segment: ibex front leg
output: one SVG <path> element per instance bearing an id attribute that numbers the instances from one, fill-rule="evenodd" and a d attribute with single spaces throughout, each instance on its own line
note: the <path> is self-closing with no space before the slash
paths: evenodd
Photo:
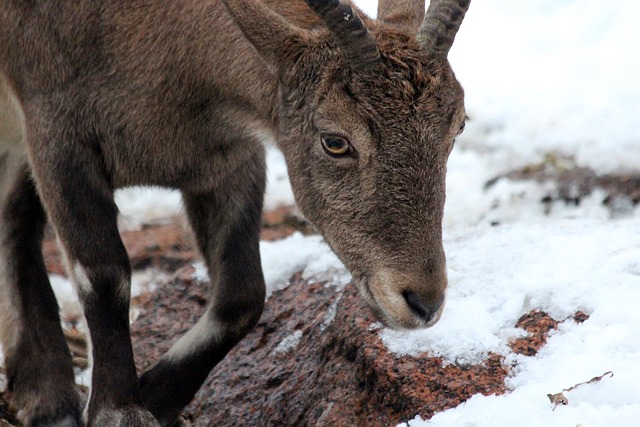
<path id="1" fill-rule="evenodd" d="M 207 263 L 211 282 L 210 301 L 208 309 L 192 330 L 182 337 L 158 363 L 141 377 L 140 386 L 145 404 L 164 426 L 170 426 L 184 407 L 189 403 L 212 369 L 227 353 L 258 321 L 264 305 L 265 289 L 259 254 L 259 233 L 265 177 L 264 172 L 264 154 L 262 150 L 231 174 L 212 192 L 205 194 L 183 193 L 188 216 L 198 240 L 199 247 Z"/>
<path id="2" fill-rule="evenodd" d="M 46 216 L 30 177 L 27 165 L 23 156 L 0 155 L 0 334 L 5 360 L 5 365 L 13 404 L 19 409 L 19 417 L 26 426 L 76 427 L 80 425 L 80 401 L 75 386 L 71 358 L 63 337 L 57 303 L 46 273 L 41 247 Z"/>
<path id="3" fill-rule="evenodd" d="M 117 227 L 117 208 L 114 202 L 112 189 L 103 169 L 103 162 L 95 148 L 95 142 L 78 139 L 71 135 L 55 135 L 55 129 L 74 129 L 70 126 L 52 126 L 47 134 L 33 141 L 32 162 L 41 197 L 51 219 L 65 255 L 69 272 L 76 284 L 90 332 L 93 360 L 92 387 L 86 413 L 88 426 L 119 426 L 144 427 L 157 425 L 157 421 L 141 405 L 129 331 L 130 264 Z"/>

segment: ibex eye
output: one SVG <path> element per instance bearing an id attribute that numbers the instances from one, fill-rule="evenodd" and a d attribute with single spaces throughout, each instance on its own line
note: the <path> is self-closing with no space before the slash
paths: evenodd
<path id="1" fill-rule="evenodd" d="M 353 153 L 353 149 L 351 145 L 346 138 L 338 135 L 322 135 L 321 138 L 322 146 L 325 152 L 330 155 L 335 157 L 349 155 Z"/>
<path id="2" fill-rule="evenodd" d="M 462 134 L 465 129 L 466 124 L 466 120 L 464 121 L 463 121 L 458 132 L 458 135 Z"/>

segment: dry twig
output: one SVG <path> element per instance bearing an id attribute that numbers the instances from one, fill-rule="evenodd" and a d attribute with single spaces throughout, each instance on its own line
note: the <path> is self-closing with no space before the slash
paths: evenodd
<path id="1" fill-rule="evenodd" d="M 601 380 L 607 376 L 612 377 L 614 375 L 612 371 L 608 371 L 603 374 L 599 376 L 594 377 L 590 380 L 576 384 L 568 388 L 563 389 L 563 391 L 559 393 L 553 394 L 546 394 L 553 406 L 553 411 L 559 405 L 568 405 L 569 401 L 563 392 L 568 392 L 574 390 L 580 386 L 601 381 Z"/>

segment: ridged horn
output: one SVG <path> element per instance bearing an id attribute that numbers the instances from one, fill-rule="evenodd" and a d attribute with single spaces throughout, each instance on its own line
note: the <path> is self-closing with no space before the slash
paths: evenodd
<path id="1" fill-rule="evenodd" d="M 322 20 L 331 32 L 343 53 L 347 61 L 353 69 L 359 71 L 369 69 L 374 67 L 380 62 L 380 54 L 374 39 L 356 12 L 348 5 L 342 3 L 337 0 L 305 0 L 311 8 Z"/>
<path id="2" fill-rule="evenodd" d="M 471 0 L 431 0 L 424 19 L 418 33 L 418 39 L 424 49 L 433 54 L 446 57 L 454 41 L 456 34 L 460 27 Z"/>

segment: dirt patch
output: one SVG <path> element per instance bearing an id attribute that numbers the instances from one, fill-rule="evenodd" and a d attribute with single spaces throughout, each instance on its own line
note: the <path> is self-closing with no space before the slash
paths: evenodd
<path id="1" fill-rule="evenodd" d="M 510 347 L 514 353 L 521 354 L 528 356 L 535 356 L 541 348 L 545 345 L 549 334 L 552 330 L 556 330 L 560 322 L 553 319 L 545 312 L 536 310 L 525 314 L 518 321 L 515 326 L 524 330 L 528 333 L 527 337 L 516 339 L 510 343 Z"/>
<path id="2" fill-rule="evenodd" d="M 589 319 L 590 316 L 581 311 L 577 311 L 574 315 L 566 319 L 560 320 L 553 319 L 550 315 L 543 311 L 534 310 L 521 316 L 515 326 L 524 330 L 527 332 L 527 336 L 513 340 L 509 346 L 514 353 L 529 356 L 535 356 L 546 343 L 550 333 L 558 328 L 561 323 L 571 320 L 577 323 L 582 323 Z"/>
<path id="3" fill-rule="evenodd" d="M 517 181 L 533 181 L 541 183 L 553 182 L 553 190 L 548 191 L 541 201 L 550 209 L 551 203 L 558 201 L 575 206 L 580 205 L 582 200 L 597 190 L 603 191 L 604 195 L 602 203 L 608 208 L 613 216 L 627 213 L 640 203 L 640 174 L 636 173 L 620 174 L 599 174 L 589 168 L 578 166 L 572 157 L 548 154 L 543 162 L 525 167 L 497 176 L 486 183 L 486 188 L 490 188 L 500 180 L 505 178 Z"/>

